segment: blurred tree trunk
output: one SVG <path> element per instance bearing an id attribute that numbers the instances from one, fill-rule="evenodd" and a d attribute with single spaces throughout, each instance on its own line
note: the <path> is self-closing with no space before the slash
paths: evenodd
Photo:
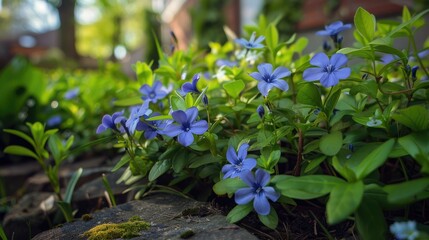
<path id="1" fill-rule="evenodd" d="M 59 38 L 60 44 L 60 48 L 63 52 L 67 58 L 76 59 L 80 58 L 77 52 L 75 42 L 76 44 L 76 28 L 74 11 L 75 11 L 76 0 L 62 0 L 60 5 L 58 7 L 59 17 L 60 21 Z"/>
<path id="2" fill-rule="evenodd" d="M 112 36 L 112 53 L 109 59 L 116 62 L 119 59 L 116 59 L 114 52 L 115 47 L 116 47 L 121 44 L 122 27 L 122 23 L 123 19 L 121 15 L 120 14 L 116 14 L 113 19 L 114 24 L 113 24 L 115 29 Z"/>

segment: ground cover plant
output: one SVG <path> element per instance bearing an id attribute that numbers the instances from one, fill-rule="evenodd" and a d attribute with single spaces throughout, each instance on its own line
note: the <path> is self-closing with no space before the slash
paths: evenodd
<path id="1" fill-rule="evenodd" d="M 153 189 L 168 190 L 202 200 L 213 198 L 213 192 L 236 203 L 226 217 L 231 222 L 238 222 L 253 214 L 269 229 L 280 229 L 284 224 L 282 217 L 301 205 L 313 204 L 323 208 L 327 218 L 317 220 L 327 238 L 335 238 L 325 228 L 349 222 L 350 234 L 363 239 L 428 239 L 425 205 L 429 196 L 429 112 L 428 108 L 429 88 L 427 62 L 428 48 L 418 49 L 413 35 L 424 23 L 423 17 L 429 9 L 413 16 L 405 6 L 402 16 L 396 20 L 380 21 L 362 7 L 356 11 L 353 23 L 333 22 L 315 34 L 320 35 L 320 51 L 304 54 L 309 39 L 292 36 L 287 40 L 280 40 L 275 22 L 268 22 L 261 16 L 258 25 L 245 28 L 247 36 L 224 43 L 211 42 L 209 54 L 193 49 L 166 54 L 157 46 L 160 57 L 159 67 L 153 70 L 152 63 L 137 62 L 134 66 L 139 87 L 133 84 L 123 90 L 133 97 L 117 99 L 116 104 L 125 108 L 104 115 L 100 124 L 95 131 L 99 134 L 114 134 L 117 140 L 115 145 L 124 155 L 111 171 L 126 168 L 122 181 L 132 182 L 136 179 L 147 178 L 150 182 L 129 187 L 138 190 L 136 198 Z M 354 45 L 344 47 L 342 31 L 353 31 Z M 406 39 L 408 44 L 400 48 L 394 47 L 395 39 Z M 170 180 L 167 187 L 156 183 L 165 177 Z"/>

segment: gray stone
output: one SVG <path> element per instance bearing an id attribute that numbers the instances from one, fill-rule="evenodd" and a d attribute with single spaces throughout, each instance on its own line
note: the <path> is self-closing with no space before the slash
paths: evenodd
<path id="1" fill-rule="evenodd" d="M 105 223 L 118 223 L 128 221 L 131 217 L 138 216 L 143 220 L 149 222 L 152 226 L 147 230 L 140 231 L 140 236 L 132 239 L 182 239 L 181 235 L 186 232 L 192 232 L 188 239 L 200 239 L 205 240 L 216 239 L 242 239 L 251 240 L 257 238 L 245 230 L 233 224 L 228 223 L 225 217 L 210 207 L 209 203 L 203 203 L 173 195 L 158 193 L 146 197 L 141 200 L 137 200 L 126 203 L 113 208 L 104 209 L 94 213 L 89 221 L 79 220 L 71 223 L 67 223 L 58 228 L 52 229 L 37 235 L 32 239 L 37 240 L 43 240 L 47 239 L 56 240 L 69 240 L 84 239 L 83 233 L 96 226 Z"/>
<path id="2" fill-rule="evenodd" d="M 5 232 L 9 239 L 28 239 L 36 234 L 49 228 L 49 218 L 57 211 L 57 207 L 55 203 L 55 196 L 51 193 L 42 192 L 38 193 L 32 193 L 24 195 L 12 208 L 6 215 L 3 221 L 3 225 Z"/>

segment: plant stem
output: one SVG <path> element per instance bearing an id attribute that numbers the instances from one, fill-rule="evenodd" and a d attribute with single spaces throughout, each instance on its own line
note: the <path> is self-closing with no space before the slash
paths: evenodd
<path id="1" fill-rule="evenodd" d="M 412 34 L 410 36 L 410 40 L 412 44 L 415 57 L 419 63 L 420 66 L 425 73 L 428 78 L 429 76 L 429 74 L 427 70 L 423 64 L 422 61 L 418 55 L 417 47 L 415 41 L 415 40 Z"/>
<path id="2" fill-rule="evenodd" d="M 303 158 L 302 154 L 303 152 L 303 135 L 302 130 L 298 128 L 298 147 L 297 156 L 297 160 L 296 164 L 294 168 L 294 176 L 300 176 L 301 169 L 301 165 Z"/>

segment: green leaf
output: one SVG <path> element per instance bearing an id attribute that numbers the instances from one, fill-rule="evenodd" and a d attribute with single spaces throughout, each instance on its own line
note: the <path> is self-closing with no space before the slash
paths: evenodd
<path id="1" fill-rule="evenodd" d="M 31 150 L 25 147 L 20 146 L 16 145 L 13 145 L 6 147 L 4 150 L 5 153 L 15 155 L 31 157 L 37 160 L 39 160 L 39 157 Z"/>
<path id="2" fill-rule="evenodd" d="M 275 229 L 278 225 L 278 216 L 274 208 L 272 206 L 268 215 L 262 215 L 258 214 L 258 217 L 261 222 L 266 226 L 271 229 Z"/>
<path id="3" fill-rule="evenodd" d="M 189 161 L 189 152 L 185 151 L 177 151 L 173 158 L 172 159 L 172 167 L 173 171 L 177 173 L 181 172 L 186 165 Z"/>
<path id="4" fill-rule="evenodd" d="M 223 159 L 219 156 L 214 156 L 211 154 L 205 154 L 207 155 L 199 156 L 197 160 L 192 162 L 189 166 L 189 168 L 198 168 L 198 167 L 212 163 L 217 163 L 221 162 L 221 159 Z"/>
<path id="5" fill-rule="evenodd" d="M 241 80 L 234 80 L 223 84 L 223 87 L 227 93 L 227 94 L 231 96 L 232 98 L 237 99 L 241 92 L 245 87 L 245 85 L 243 81 Z"/>
<path id="6" fill-rule="evenodd" d="M 411 202 L 409 201 L 415 199 L 415 196 L 424 191 L 428 188 L 429 184 L 429 178 L 421 178 L 419 179 L 413 180 L 400 183 L 396 184 L 392 184 L 384 186 L 383 189 L 388 194 L 387 199 L 390 203 L 397 204 L 405 204 Z"/>
<path id="7" fill-rule="evenodd" d="M 185 97 L 185 99 L 186 107 L 189 108 L 193 106 L 194 104 L 194 100 L 192 96 L 192 93 L 187 93 Z"/>
<path id="8" fill-rule="evenodd" d="M 27 124 L 27 125 L 30 129 L 35 143 L 36 145 L 36 149 L 35 147 L 36 152 L 39 152 L 41 147 L 42 149 L 44 146 L 44 144 L 42 144 L 44 135 L 44 126 L 39 122 L 35 122 L 34 124 L 28 123 Z"/>
<path id="9" fill-rule="evenodd" d="M 63 201 L 57 201 L 57 203 L 63 214 L 67 222 L 69 222 L 73 221 L 73 216 L 71 204 Z"/>
<path id="10" fill-rule="evenodd" d="M 402 124 L 410 128 L 414 131 L 417 132 L 429 129 L 429 112 L 426 108 L 421 105 L 415 105 L 410 107 L 396 111 L 392 116 L 393 119 Z"/>
<path id="11" fill-rule="evenodd" d="M 238 205 L 233 208 L 228 214 L 226 218 L 229 223 L 234 223 L 239 221 L 248 215 L 253 209 L 253 205 L 250 201 L 250 203 L 243 205 Z"/>
<path id="12" fill-rule="evenodd" d="M 371 14 L 361 7 L 359 7 L 356 12 L 354 16 L 354 20 L 355 26 L 358 32 L 369 42 L 373 40 L 375 34 L 376 22 L 375 15 Z"/>
<path id="13" fill-rule="evenodd" d="M 114 172 L 118 170 L 122 167 L 129 162 L 130 162 L 131 159 L 129 155 L 128 154 L 124 154 L 126 155 L 123 155 L 118 163 L 113 167 L 111 171 Z"/>
<path id="14" fill-rule="evenodd" d="M 325 175 L 309 175 L 307 176 L 294 177 L 292 176 L 282 176 L 281 180 L 276 180 L 275 183 L 277 189 L 281 190 L 282 195 L 292 198 L 301 199 L 311 199 L 320 197 L 327 194 L 335 187 L 340 184 L 344 183 L 344 180 L 336 177 Z"/>
<path id="15" fill-rule="evenodd" d="M 341 88 L 337 87 L 339 88 L 332 89 L 332 93 L 328 98 L 325 103 L 324 111 L 325 113 L 328 117 L 331 116 L 332 113 L 336 105 L 341 94 Z"/>
<path id="16" fill-rule="evenodd" d="M 118 100 L 114 102 L 114 106 L 125 107 L 137 105 L 141 105 L 143 102 L 142 98 L 135 96 L 137 97 L 133 97 L 125 99 Z"/>
<path id="17" fill-rule="evenodd" d="M 157 161 L 152 167 L 149 173 L 148 179 L 149 181 L 153 181 L 157 179 L 160 176 L 169 170 L 171 166 L 171 161 L 169 160 L 164 160 L 162 161 Z"/>
<path id="18" fill-rule="evenodd" d="M 35 149 L 36 148 L 34 140 L 28 135 L 20 131 L 19 131 L 12 129 L 4 129 L 4 133 L 5 132 L 16 135 L 17 136 L 22 138 L 32 145 Z"/>
<path id="19" fill-rule="evenodd" d="M 355 213 L 355 222 L 361 239 L 376 240 L 381 239 L 385 239 L 387 232 L 387 226 L 383 212 L 382 208 L 377 202 L 370 198 L 364 197 L 359 207 Z"/>
<path id="20" fill-rule="evenodd" d="M 48 140 L 48 146 L 53 158 L 54 158 L 55 164 L 60 165 L 61 162 L 63 157 L 63 152 L 61 139 L 57 136 L 59 135 L 53 134 L 55 135 L 50 136 Z"/>
<path id="21" fill-rule="evenodd" d="M 239 189 L 247 186 L 241 179 L 237 178 L 226 178 L 228 179 L 224 179 L 218 182 L 213 186 L 213 190 L 217 195 L 232 194 L 233 194 Z"/>
<path id="22" fill-rule="evenodd" d="M 347 47 L 343 48 L 337 51 L 337 53 L 340 53 L 345 54 L 349 56 L 354 56 L 363 58 L 368 59 L 373 59 L 374 57 L 374 55 L 370 48 L 367 46 L 359 49 L 357 48 L 353 48 Z"/>
<path id="23" fill-rule="evenodd" d="M 341 176 L 345 178 L 349 181 L 355 181 L 356 179 L 355 173 L 346 165 L 340 162 L 340 161 L 335 155 L 332 159 L 332 165 L 336 171 L 340 173 Z"/>
<path id="24" fill-rule="evenodd" d="M 116 201 L 112 190 L 108 180 L 105 174 L 103 172 L 102 177 L 102 181 L 108 195 L 111 204 L 114 208 L 116 205 Z"/>
<path id="25" fill-rule="evenodd" d="M 332 225 L 332 224 L 336 224 L 344 220 L 358 208 L 361 202 L 363 196 L 364 190 L 364 185 L 362 181 L 351 183 L 347 183 L 339 184 L 332 189 L 326 208 L 327 212 L 327 222 Z"/>
<path id="26" fill-rule="evenodd" d="M 277 47 L 279 38 L 277 29 L 275 25 L 273 24 L 269 24 L 269 25 L 265 32 L 265 41 L 267 45 L 268 48 L 273 52 L 274 52 L 276 47 Z"/>
<path id="27" fill-rule="evenodd" d="M 357 167 L 355 171 L 357 179 L 364 179 L 366 176 L 379 167 L 384 164 L 385 161 L 389 155 L 395 144 L 395 139 L 390 139 L 378 147 L 366 156 Z"/>
<path id="28" fill-rule="evenodd" d="M 153 76 L 152 71 L 150 67 L 147 63 L 138 61 L 133 66 L 134 69 L 136 73 L 138 82 L 141 84 L 139 85 L 147 84 L 150 86 L 152 86 L 153 82 Z"/>
<path id="29" fill-rule="evenodd" d="M 342 134 L 340 131 L 336 131 L 325 135 L 320 139 L 319 147 L 322 153 L 329 156 L 333 156 L 337 154 L 341 148 L 343 144 L 343 141 Z"/>
<path id="30" fill-rule="evenodd" d="M 0 225 L 0 238 L 3 240 L 8 240 L 8 239 L 5 233 L 2 225 Z"/>
<path id="31" fill-rule="evenodd" d="M 183 98 L 177 95 L 172 95 L 170 98 L 170 103 L 173 111 L 180 110 L 186 111 L 185 110 L 187 109 L 185 101 Z"/>
<path id="32" fill-rule="evenodd" d="M 421 166 L 421 172 L 429 174 L 429 140 L 428 142 L 429 136 L 429 131 L 425 131 L 423 132 L 413 133 L 398 139 L 399 144 L 401 145 L 404 150 L 408 152 Z"/>
<path id="33" fill-rule="evenodd" d="M 326 156 L 321 156 L 319 157 L 318 157 L 314 159 L 309 160 L 307 160 L 311 162 L 307 165 L 307 166 L 304 171 L 304 173 L 307 173 L 311 171 L 320 165 L 326 158 Z"/>
<path id="34" fill-rule="evenodd" d="M 171 115 L 158 115 L 160 116 L 155 116 L 145 119 L 147 121 L 153 121 L 164 120 L 168 120 L 173 119 Z"/>
<path id="35" fill-rule="evenodd" d="M 74 172 L 71 177 L 66 189 L 64 197 L 64 202 L 71 204 L 71 202 L 74 190 L 77 183 L 83 172 L 83 170 L 84 169 L 80 168 Z"/>
<path id="36" fill-rule="evenodd" d="M 302 104 L 320 107 L 321 108 L 323 107 L 322 104 L 320 92 L 318 88 L 315 84 L 311 83 L 307 83 L 302 85 L 304 86 L 300 88 L 297 95 L 297 101 Z"/>
<path id="37" fill-rule="evenodd" d="M 419 19 L 424 15 L 428 13 L 429 11 L 429 9 L 426 9 L 426 10 L 418 14 L 409 20 L 399 25 L 395 28 L 389 32 L 388 37 L 391 37 L 396 33 L 409 25 L 413 24 L 415 22 Z"/>

